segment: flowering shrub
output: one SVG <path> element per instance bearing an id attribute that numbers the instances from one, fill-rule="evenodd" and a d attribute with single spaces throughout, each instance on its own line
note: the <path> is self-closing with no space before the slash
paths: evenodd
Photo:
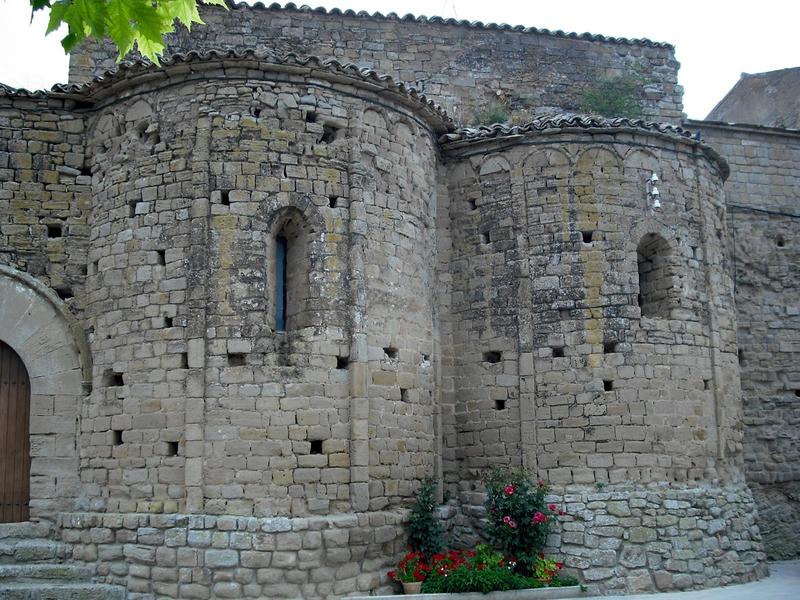
<path id="1" fill-rule="evenodd" d="M 397 569 L 388 572 L 388 577 L 394 581 L 407 582 L 424 581 L 431 568 L 425 561 L 423 554 L 418 551 L 413 551 L 406 554 L 399 563 Z"/>
<path id="2" fill-rule="evenodd" d="M 545 584 L 550 584 L 558 574 L 563 565 L 564 564 L 551 559 L 546 559 L 542 553 L 536 557 L 533 568 L 533 576 L 539 581 Z"/>
<path id="3" fill-rule="evenodd" d="M 515 572 L 516 562 L 491 549 L 488 545 L 479 545 L 475 551 L 453 551 L 433 555 L 430 571 L 422 586 L 422 593 L 438 593 L 487 592 L 554 586 L 574 585 L 578 582 L 572 578 L 559 578 L 557 574 L 561 564 L 546 560 L 542 568 L 548 579 L 540 579 Z"/>
<path id="4" fill-rule="evenodd" d="M 550 521 L 554 515 L 559 513 L 558 508 L 555 504 L 546 504 L 544 500 L 548 487 L 541 481 L 534 483 L 526 472 L 519 470 L 493 470 L 485 481 L 487 494 L 486 504 L 488 524 L 487 533 L 492 543 L 503 552 L 505 556 L 510 557 L 518 563 L 516 570 L 525 574 L 532 574 L 548 534 Z"/>

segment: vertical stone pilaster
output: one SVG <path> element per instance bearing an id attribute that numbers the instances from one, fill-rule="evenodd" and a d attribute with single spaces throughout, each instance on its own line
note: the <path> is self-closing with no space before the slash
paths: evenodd
<path id="1" fill-rule="evenodd" d="M 204 508 L 203 476 L 206 379 L 206 331 L 208 262 L 210 203 L 209 174 L 209 152 L 211 121 L 207 118 L 200 118 L 197 124 L 196 141 L 192 158 L 192 196 L 194 200 L 190 213 L 192 238 L 189 261 L 190 291 L 188 298 L 189 306 L 187 328 L 187 359 L 189 371 L 186 383 L 185 424 L 185 465 L 186 511 L 190 513 L 201 513 Z"/>
<path id="2" fill-rule="evenodd" d="M 366 213 L 362 193 L 362 181 L 367 175 L 359 161 L 356 148 L 352 147 L 348 172 L 349 188 L 349 231 L 350 235 L 349 258 L 349 284 L 351 341 L 349 370 L 350 378 L 350 433 L 350 494 L 352 507 L 356 511 L 366 511 L 369 507 L 369 415 L 370 409 L 368 393 L 369 371 L 366 325 L 366 286 L 364 265 L 365 237 L 367 229 Z"/>

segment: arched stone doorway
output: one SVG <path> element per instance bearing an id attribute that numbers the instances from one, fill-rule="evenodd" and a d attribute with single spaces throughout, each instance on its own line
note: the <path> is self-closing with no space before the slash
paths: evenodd
<path id="1" fill-rule="evenodd" d="M 30 454 L 29 491 L 30 518 L 54 519 L 58 512 L 74 510 L 80 487 L 78 464 L 77 438 L 80 401 L 88 392 L 91 379 L 91 358 L 82 329 L 75 318 L 64 305 L 55 292 L 28 274 L 0 265 L 0 339 L 23 364 L 29 381 L 30 404 L 27 436 Z"/>
<path id="2" fill-rule="evenodd" d="M 29 438 L 30 404 L 30 383 L 27 371 L 21 359 L 12 348 L 0 340 L 0 523 L 25 521 L 29 519 L 30 487 L 30 442 Z"/>

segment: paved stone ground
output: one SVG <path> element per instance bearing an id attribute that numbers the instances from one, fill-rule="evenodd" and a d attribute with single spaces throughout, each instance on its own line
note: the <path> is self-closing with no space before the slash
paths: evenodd
<path id="1" fill-rule="evenodd" d="M 585 600 L 753 600 L 798 600 L 800 596 L 800 560 L 793 561 L 781 561 L 769 563 L 770 577 L 757 582 L 691 592 L 676 592 L 656 594 L 621 596 L 601 596 L 586 598 Z"/>

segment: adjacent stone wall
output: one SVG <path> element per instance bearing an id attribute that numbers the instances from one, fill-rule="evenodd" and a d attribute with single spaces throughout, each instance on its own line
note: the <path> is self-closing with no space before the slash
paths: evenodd
<path id="1" fill-rule="evenodd" d="M 444 105 L 459 123 L 472 123 L 478 113 L 492 103 L 505 100 L 509 107 L 533 114 L 543 111 L 579 111 L 585 92 L 595 89 L 598 81 L 626 78 L 638 83 L 645 116 L 657 121 L 681 122 L 682 90 L 677 84 L 677 64 L 672 46 L 644 41 L 635 41 L 507 27 L 503 28 L 428 20 L 403 19 L 335 11 L 327 12 L 303 8 L 237 4 L 228 9 L 201 7 L 201 15 L 206 24 L 171 36 L 167 52 L 256 49 L 328 57 L 389 74 L 418 88 Z M 112 46 L 90 44 L 71 54 L 70 82 L 86 82 L 115 66 L 117 52 Z"/>
<path id="2" fill-rule="evenodd" d="M 90 194 L 88 170 L 85 160 L 84 117 L 76 109 L 73 101 L 10 93 L 0 88 L 0 215 L 0 263 L 26 272 L 56 291 L 77 315 L 85 302 L 80 292 L 86 275 L 86 256 L 88 245 L 88 213 Z"/>
<path id="3" fill-rule="evenodd" d="M 759 505 L 760 521 L 769 555 L 777 559 L 800 556 L 800 523 L 797 487 L 800 477 L 800 446 L 797 431 L 800 420 L 800 307 L 797 300 L 800 293 L 800 241 L 797 234 L 800 212 L 797 207 L 800 189 L 800 133 L 761 127 L 739 126 L 692 121 L 691 126 L 701 128 L 704 137 L 726 157 L 731 167 L 731 175 L 725 187 L 728 206 L 728 242 L 734 263 L 731 269 L 735 276 L 739 355 L 741 367 L 745 425 L 744 439 L 746 473 Z"/>

